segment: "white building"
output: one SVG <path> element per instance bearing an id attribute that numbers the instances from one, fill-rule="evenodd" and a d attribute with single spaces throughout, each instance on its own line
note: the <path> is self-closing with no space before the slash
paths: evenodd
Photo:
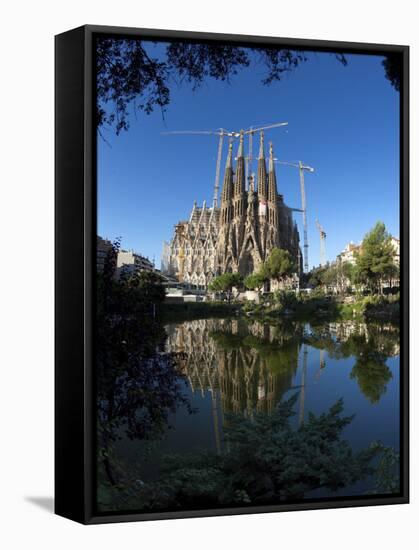
<path id="1" fill-rule="evenodd" d="M 360 251 L 361 245 L 357 245 L 351 241 L 351 242 L 346 245 L 344 249 L 337 257 L 337 261 L 343 263 L 347 262 L 353 265 L 356 263 L 356 259 L 355 254 Z"/>
<path id="2" fill-rule="evenodd" d="M 355 266 L 356 260 L 356 254 L 362 251 L 362 242 L 357 245 L 351 241 L 351 242 L 346 245 L 344 249 L 337 257 L 337 262 L 341 262 L 343 263 L 347 262 Z M 400 240 L 393 236 L 391 236 L 391 243 L 394 249 L 394 253 L 393 260 L 396 265 L 400 265 Z"/>
<path id="3" fill-rule="evenodd" d="M 112 244 L 109 240 L 101 238 L 100 236 L 97 236 L 96 254 L 97 268 L 97 273 L 102 273 L 104 269 L 105 261 L 108 254 L 112 249 Z"/>
<path id="4" fill-rule="evenodd" d="M 132 274 L 136 273 L 140 271 L 154 271 L 154 266 L 152 262 L 147 258 L 132 251 L 128 251 L 122 250 L 118 252 L 117 261 L 117 271 L 119 276 L 123 272 L 127 273 Z"/>
<path id="5" fill-rule="evenodd" d="M 391 242 L 393 246 L 394 250 L 394 256 L 393 258 L 396 265 L 399 266 L 400 264 L 400 240 L 392 236 L 391 238 Z"/>

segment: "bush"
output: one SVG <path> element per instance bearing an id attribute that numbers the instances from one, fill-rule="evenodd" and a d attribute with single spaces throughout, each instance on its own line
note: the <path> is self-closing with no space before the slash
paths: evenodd
<path id="1" fill-rule="evenodd" d="M 400 297 L 399 293 L 387 296 L 379 295 L 368 296 L 363 299 L 363 313 L 366 318 L 370 317 L 388 317 L 396 319 L 399 317 L 400 311 L 400 304 L 399 306 Z"/>
<path id="2" fill-rule="evenodd" d="M 279 291 L 275 291 L 273 296 L 275 305 L 279 305 L 281 309 L 295 309 L 298 304 L 298 299 L 295 293 L 291 291 L 277 290 Z"/>
<path id="3" fill-rule="evenodd" d="M 317 287 L 311 292 L 310 296 L 309 294 L 310 299 L 324 299 L 326 296 L 326 294 L 323 288 L 319 287 Z"/>

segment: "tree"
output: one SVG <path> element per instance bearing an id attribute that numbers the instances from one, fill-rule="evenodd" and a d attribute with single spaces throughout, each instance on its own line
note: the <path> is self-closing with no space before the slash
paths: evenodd
<path id="1" fill-rule="evenodd" d="M 360 251 L 356 255 L 356 259 L 357 277 L 374 293 L 382 293 L 382 284 L 384 280 L 391 279 L 394 275 L 395 271 L 394 256 L 394 251 L 390 236 L 382 222 L 377 222 L 373 229 L 365 235 Z"/>
<path id="2" fill-rule="evenodd" d="M 212 291 L 219 292 L 226 292 L 227 296 L 228 303 L 232 302 L 231 301 L 232 289 L 241 285 L 242 283 L 242 276 L 238 273 L 231 273 L 227 272 L 214 278 L 207 287 Z"/>
<path id="3" fill-rule="evenodd" d="M 165 291 L 163 285 L 163 279 L 160 274 L 152 271 L 140 271 L 129 278 L 128 282 L 131 288 L 138 290 L 140 294 L 144 297 L 144 299 L 154 304 L 163 302 L 165 297 Z"/>
<path id="4" fill-rule="evenodd" d="M 104 124 L 114 127 L 117 134 L 129 128 L 128 109 L 132 106 L 135 113 L 139 110 L 149 115 L 156 108 L 160 109 L 163 116 L 171 100 L 170 84 L 189 84 L 194 91 L 201 86 L 207 78 L 229 82 L 234 75 L 253 64 L 257 64 L 267 70 L 261 80 L 262 86 L 281 81 L 283 77 L 309 59 L 310 55 L 303 51 L 272 47 L 252 48 L 222 44 L 206 44 L 182 42 L 161 42 L 158 59 L 153 51 L 153 42 L 132 38 L 99 37 L 96 42 L 97 96 L 97 126 L 99 130 Z M 386 77 L 397 91 L 400 89 L 401 67 L 401 54 L 391 54 L 386 56 L 382 62 Z M 343 66 L 347 65 L 347 60 L 343 54 L 335 53 L 333 55 Z"/>
<path id="5" fill-rule="evenodd" d="M 348 285 L 348 281 L 352 282 L 353 278 L 354 266 L 347 262 L 337 262 L 314 269 L 311 275 L 310 282 L 315 286 L 322 286 L 329 290 L 333 290 L 342 295 L 345 292 Z"/>
<path id="6" fill-rule="evenodd" d="M 348 281 L 350 284 L 354 284 L 354 278 L 355 270 L 354 265 L 347 261 L 341 263 L 340 268 L 341 282 L 342 290 L 345 291 L 349 285 L 348 286 Z"/>
<path id="7" fill-rule="evenodd" d="M 389 268 L 386 273 L 386 274 L 388 278 L 390 288 L 394 287 L 393 286 L 394 281 L 400 279 L 400 269 L 399 265 L 395 264 Z"/>
<path id="8" fill-rule="evenodd" d="M 343 403 L 340 399 L 328 411 L 317 416 L 310 412 L 307 421 L 297 428 L 292 420 L 298 393 L 280 404 L 269 414 L 255 412 L 251 417 L 229 414 L 224 428 L 226 448 L 222 453 L 203 452 L 168 456 L 159 479 L 120 487 L 111 504 L 113 510 L 124 507 L 150 511 L 185 508 L 192 509 L 209 507 L 277 504 L 283 502 L 301 500 L 320 489 L 330 494 L 373 476 L 378 472 L 377 460 L 389 451 L 381 443 L 373 442 L 366 448 L 354 451 L 343 436 L 344 430 L 352 421 L 353 416 L 343 416 Z M 394 484 L 397 490 L 398 484 L 396 480 Z"/>
<path id="9" fill-rule="evenodd" d="M 266 262 L 266 269 L 268 274 L 270 278 L 277 280 L 278 282 L 282 281 L 296 271 L 295 265 L 288 250 L 277 248 L 273 248 Z"/>
<path id="10" fill-rule="evenodd" d="M 338 269 L 336 265 L 327 265 L 323 271 L 321 279 L 323 284 L 326 288 L 326 289 L 333 288 L 337 288 L 338 284 Z"/>
<path id="11" fill-rule="evenodd" d="M 244 286 L 250 290 L 255 290 L 260 293 L 264 286 L 264 285 L 268 278 L 264 269 L 249 275 L 244 279 Z"/>
<path id="12" fill-rule="evenodd" d="M 193 90 L 198 89 L 207 78 L 229 82 L 241 69 L 248 67 L 253 63 L 260 63 L 267 71 L 262 78 L 262 85 L 268 85 L 281 80 L 283 76 L 296 68 L 308 59 L 305 52 L 271 47 L 257 48 L 248 48 L 223 44 L 206 44 L 182 42 L 165 42 L 160 44 L 164 49 L 156 56 L 153 51 L 153 42 L 132 38 L 99 37 L 96 42 L 97 92 L 97 125 L 99 129 L 105 124 L 114 127 L 117 134 L 129 128 L 128 108 L 132 106 L 135 112 L 139 110 L 149 115 L 156 108 L 160 109 L 163 115 L 171 100 L 170 83 L 191 85 Z M 333 54 L 344 66 L 347 62 L 343 54 Z"/>
<path id="13" fill-rule="evenodd" d="M 114 451 L 114 443 L 124 433 L 129 439 L 147 439 L 159 437 L 167 429 L 169 422 L 169 413 L 174 412 L 178 406 L 183 406 L 192 411 L 177 368 L 178 355 L 164 352 L 164 344 L 167 335 L 161 321 L 150 314 L 155 304 L 164 301 L 164 292 L 160 276 L 154 273 L 144 272 L 133 275 L 125 274 L 119 280 L 115 280 L 116 258 L 119 247 L 118 240 L 107 254 L 103 272 L 97 275 L 96 316 L 96 351 L 95 355 L 97 412 L 98 462 L 99 475 L 112 485 L 118 484 L 119 476 L 111 457 Z"/>
<path id="14" fill-rule="evenodd" d="M 322 287 L 324 284 L 324 274 L 327 268 L 323 266 L 319 266 L 312 269 L 310 273 L 307 274 L 308 282 L 309 285 L 315 288 L 318 287 Z"/>
<path id="15" fill-rule="evenodd" d="M 399 53 L 392 53 L 388 54 L 382 62 L 385 72 L 386 79 L 390 81 L 391 85 L 395 88 L 396 91 L 400 91 L 400 87 L 402 71 L 402 55 Z"/>

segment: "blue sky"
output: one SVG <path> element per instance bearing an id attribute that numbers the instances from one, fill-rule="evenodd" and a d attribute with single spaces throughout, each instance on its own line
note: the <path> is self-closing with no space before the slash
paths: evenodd
<path id="1" fill-rule="evenodd" d="M 265 142 L 273 141 L 275 157 L 290 161 L 301 160 L 315 168 L 315 173 L 306 175 L 306 185 L 310 267 L 319 264 L 319 235 L 314 222 L 317 217 L 327 233 L 326 246 L 327 260 L 333 260 L 349 241 L 359 242 L 367 231 L 380 219 L 394 236 L 399 236 L 399 95 L 385 78 L 380 56 L 347 55 L 348 65 L 344 66 L 332 55 L 325 53 L 309 53 L 309 60 L 287 75 L 279 82 L 266 87 L 260 83 L 267 69 L 261 65 L 253 65 L 233 77 L 230 84 L 208 80 L 194 93 L 187 84 L 171 87 L 171 100 L 163 120 L 159 109 L 150 115 L 130 113 L 130 129 L 117 137 L 112 129 L 102 129 L 108 143 L 98 138 L 98 234 L 112 240 L 120 235 L 123 248 L 133 249 L 155 260 L 159 268 L 163 240 L 170 240 L 175 222 L 188 218 L 194 201 L 211 203 L 218 141 L 215 136 L 165 136 L 160 132 L 176 130 L 214 130 L 221 127 L 233 130 L 287 120 L 288 127 L 266 131 Z M 301 201 L 297 169 L 277 165 L 278 188 L 289 206 L 300 207 Z M 301 214 L 295 213 L 302 241 Z M 222 173 L 227 150 L 225 143 L 222 165 Z M 259 150 L 256 137 L 254 150 Z"/>

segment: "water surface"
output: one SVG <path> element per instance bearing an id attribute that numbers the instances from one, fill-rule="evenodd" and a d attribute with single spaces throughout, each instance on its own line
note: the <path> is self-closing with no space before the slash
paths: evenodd
<path id="1" fill-rule="evenodd" d="M 354 451 L 366 448 L 376 440 L 399 452 L 399 330 L 393 326 L 352 322 L 326 323 L 315 325 L 286 321 L 275 325 L 244 319 L 206 319 L 174 323 L 166 326 L 167 338 L 166 351 L 181 353 L 177 366 L 179 381 L 193 411 L 182 405 L 169 414 L 167 426 L 161 437 L 153 441 L 130 440 L 123 436 L 117 447 L 118 457 L 126 467 L 140 468 L 142 480 L 159 480 L 163 456 L 174 453 L 184 455 L 205 451 L 219 454 L 225 452 L 225 429 L 231 414 L 250 419 L 259 413 L 270 415 L 281 401 L 297 393 L 292 422 L 296 429 L 306 422 L 310 412 L 318 415 L 326 411 L 339 399 L 343 398 L 345 416 L 354 415 L 352 422 L 345 427 L 342 435 Z M 362 495 L 374 490 L 374 479 L 367 479 L 334 492 L 334 496 Z M 305 497 L 326 497 L 332 494 L 330 490 L 318 489 Z"/>

